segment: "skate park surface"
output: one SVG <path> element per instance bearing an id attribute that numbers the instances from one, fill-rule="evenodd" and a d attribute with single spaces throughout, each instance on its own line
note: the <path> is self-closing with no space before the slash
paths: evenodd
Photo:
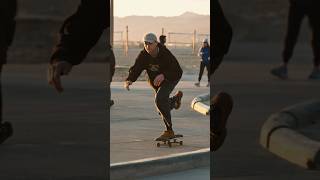
<path id="1" fill-rule="evenodd" d="M 157 147 L 154 139 L 161 135 L 165 128 L 164 124 L 157 112 L 154 103 L 154 93 L 153 91 L 146 82 L 137 82 L 132 85 L 130 91 L 125 90 L 123 87 L 123 82 L 116 82 L 112 83 L 112 96 L 115 100 L 115 105 L 111 107 L 111 140 L 111 147 L 110 151 L 111 163 L 114 163 L 158 156 L 182 152 L 187 152 L 209 147 L 209 137 L 207 136 L 209 132 L 209 116 L 204 116 L 192 110 L 190 106 L 192 99 L 199 93 L 209 92 L 209 88 L 204 87 L 194 88 L 193 82 L 182 81 L 177 85 L 176 89 L 182 90 L 184 94 L 182 101 L 182 106 L 177 110 L 172 110 L 172 122 L 175 133 L 182 134 L 183 146 L 174 144 L 172 148 L 165 146 Z"/>
<path id="2" fill-rule="evenodd" d="M 228 56 L 215 75 L 211 93 L 214 94 L 220 91 L 225 91 L 231 94 L 235 100 L 234 109 L 230 117 L 228 124 L 228 135 L 224 145 L 218 151 L 214 153 L 214 161 L 210 163 L 214 170 L 213 179 L 229 180 L 230 179 L 243 180 L 247 179 L 251 180 L 266 179 L 307 179 L 316 180 L 320 175 L 319 170 L 308 170 L 279 157 L 260 146 L 259 139 L 261 128 L 270 115 L 292 105 L 320 98 L 318 91 L 320 88 L 320 83 L 316 80 L 308 80 L 307 77 L 311 71 L 312 64 L 312 59 L 311 52 L 308 45 L 299 44 L 296 49 L 296 55 L 293 59 L 289 67 L 289 79 L 285 81 L 272 77 L 269 73 L 270 69 L 278 65 L 281 59 L 275 55 L 280 54 L 281 44 L 262 44 L 250 43 L 244 44 L 234 44 L 232 54 Z M 169 174 L 149 177 L 149 179 L 183 179 L 191 177 L 190 173 L 196 175 L 196 177 L 208 177 L 209 168 L 207 167 L 186 171 Z M 313 131 L 313 135 L 309 138 L 319 137 L 319 131 Z M 248 49 L 256 49 L 248 57 Z M 265 49 L 269 50 L 267 53 Z"/>
<path id="3" fill-rule="evenodd" d="M 0 179 L 35 179 L 88 179 L 105 179 L 105 157 L 110 155 L 104 142 L 110 142 L 105 138 L 106 128 L 106 120 L 104 96 L 104 67 L 100 64 L 87 64 L 81 65 L 73 70 L 73 74 L 63 79 L 65 92 L 59 95 L 46 84 L 46 65 L 32 65 L 24 66 L 7 64 L 3 72 L 4 119 L 13 122 L 15 134 L 1 146 L 0 165 Z M 217 71 L 213 85 L 213 95 L 219 91 L 226 91 L 233 96 L 235 104 L 228 123 L 228 135 L 224 145 L 214 155 L 214 179 L 310 179 L 318 179 L 320 173 L 316 170 L 307 170 L 289 162 L 269 152 L 259 144 L 259 136 L 262 125 L 272 113 L 277 112 L 288 106 L 312 99 L 319 99 L 320 82 L 307 80 L 307 76 L 311 69 L 311 58 L 308 54 L 307 48 L 298 46 L 297 56 L 290 65 L 289 80 L 285 81 L 279 80 L 269 75 L 269 70 L 280 62 L 275 56 L 257 50 L 262 49 L 271 49 L 275 55 L 280 47 L 263 45 L 250 45 L 235 47 L 240 51 L 233 52 L 233 56 L 228 57 Z M 153 102 L 153 91 L 146 85 L 140 88 L 138 83 L 128 92 L 121 87 L 122 83 L 116 82 L 111 85 L 112 97 L 115 101 L 115 105 L 111 109 L 111 129 L 111 162 L 127 161 L 152 156 L 159 156 L 197 148 L 208 147 L 209 136 L 205 142 L 201 134 L 209 128 L 203 129 L 208 123 L 206 117 L 191 110 L 188 100 L 192 100 L 193 96 L 208 90 L 205 86 L 197 89 L 193 86 L 195 75 L 191 76 L 187 74 L 180 85 L 185 92 L 181 110 L 173 111 L 173 122 L 178 132 L 190 138 L 183 138 L 186 145 L 169 148 L 157 148 L 153 141 L 164 129 L 163 124 L 156 112 Z M 249 58 L 243 49 L 251 47 L 257 49 L 256 56 Z M 204 167 L 191 172 L 200 176 L 207 175 L 209 168 Z M 170 174 L 174 177 L 186 177 L 181 173 Z M 120 119 L 124 110 L 128 118 Z M 165 174 L 155 178 L 169 178 Z M 137 152 L 142 150 L 145 145 L 145 152 Z M 117 133 L 115 127 L 121 128 Z"/>

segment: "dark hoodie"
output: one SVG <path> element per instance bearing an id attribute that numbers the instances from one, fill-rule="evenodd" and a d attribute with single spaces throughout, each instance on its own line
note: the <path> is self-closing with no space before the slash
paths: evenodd
<path id="1" fill-rule="evenodd" d="M 179 80 L 181 77 L 183 72 L 177 60 L 173 54 L 165 47 L 159 43 L 158 44 L 159 52 L 157 57 L 155 58 L 154 58 L 144 49 L 140 52 L 135 61 L 135 63 L 129 70 L 129 74 L 127 80 L 131 81 L 132 82 L 136 81 L 138 77 L 139 77 L 143 70 L 146 70 L 147 73 L 151 84 L 157 75 L 162 74 L 164 74 L 165 80 L 172 82 L 175 81 Z"/>

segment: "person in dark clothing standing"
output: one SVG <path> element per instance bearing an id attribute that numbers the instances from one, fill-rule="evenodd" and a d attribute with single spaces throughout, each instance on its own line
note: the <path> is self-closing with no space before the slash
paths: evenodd
<path id="1" fill-rule="evenodd" d="M 205 68 L 207 69 L 207 73 L 208 79 L 207 87 L 209 87 L 210 83 L 210 47 L 208 41 L 208 39 L 205 39 L 204 38 L 202 47 L 199 49 L 198 56 L 201 57 L 200 67 L 198 79 L 198 82 L 195 83 L 195 86 L 200 87 L 200 82 Z"/>
<path id="2" fill-rule="evenodd" d="M 13 135 L 13 131 L 11 123 L 7 122 L 3 122 L 2 117 L 2 88 L 1 77 L 3 65 L 6 64 L 7 56 L 7 52 L 9 47 L 12 43 L 15 31 L 15 27 L 16 23 L 15 19 L 17 8 L 17 1 L 15 0 L 2 0 L 0 3 L 0 144 L 1 144 L 8 138 Z"/>
<path id="3" fill-rule="evenodd" d="M 214 96 L 211 92 L 210 105 L 210 151 L 217 151 L 221 147 L 224 142 L 225 138 L 227 134 L 226 124 L 233 107 L 233 101 L 231 96 L 225 92 L 221 92 Z M 213 76 L 222 61 L 224 56 L 228 53 L 232 38 L 232 30 L 231 26 L 228 22 L 223 13 L 222 9 L 218 0 L 214 0 L 213 3 L 213 55 L 213 59 L 210 63 L 211 82 L 213 81 Z M 212 84 L 211 85 L 211 90 L 213 89 Z"/>
<path id="4" fill-rule="evenodd" d="M 144 48 L 139 54 L 136 59 L 134 64 L 129 70 L 129 74 L 125 82 L 124 86 L 128 91 L 130 85 L 137 80 L 143 70 L 146 70 L 149 78 L 149 82 L 151 86 L 155 92 L 155 103 L 158 111 L 161 115 L 164 122 L 167 130 L 158 138 L 155 140 L 160 140 L 169 138 L 174 137 L 174 132 L 172 126 L 171 116 L 171 112 L 170 112 L 173 108 L 177 109 L 180 107 L 183 94 L 180 90 L 173 97 L 169 97 L 171 93 L 180 80 L 183 72 L 177 60 L 173 54 L 164 46 L 157 42 L 157 37 L 154 33 L 149 33 L 144 36 Z"/>
<path id="5" fill-rule="evenodd" d="M 288 79 L 288 65 L 289 61 L 292 57 L 294 48 L 297 41 L 300 28 L 303 18 L 307 15 L 312 32 L 312 38 L 311 42 L 313 53 L 314 58 L 313 59 L 313 69 L 311 73 L 308 78 L 311 79 L 320 79 L 320 13 L 319 9 L 320 5 L 320 0 L 289 0 L 290 4 L 288 18 L 288 23 L 287 30 L 285 38 L 284 47 L 282 54 L 282 59 L 283 63 L 278 67 L 271 70 L 271 74 L 282 79 Z"/>
<path id="6" fill-rule="evenodd" d="M 165 46 L 166 40 L 166 36 L 164 35 L 160 35 L 159 39 L 160 45 L 161 43 L 164 47 Z"/>
<path id="7" fill-rule="evenodd" d="M 69 73 L 74 65 L 80 64 L 85 58 L 90 50 L 97 42 L 105 29 L 107 33 L 106 51 L 107 55 L 106 61 L 110 68 L 110 78 L 106 81 L 111 82 L 115 69 L 115 59 L 110 41 L 110 12 L 109 14 L 110 5 L 108 0 L 82 0 L 76 12 L 65 20 L 59 32 L 59 42 L 55 47 L 52 54 L 48 71 L 48 81 L 58 92 L 62 92 L 63 88 L 61 84 L 60 77 Z"/>

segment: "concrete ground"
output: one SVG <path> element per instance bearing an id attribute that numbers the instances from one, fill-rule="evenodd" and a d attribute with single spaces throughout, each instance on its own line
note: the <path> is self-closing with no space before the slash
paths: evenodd
<path id="1" fill-rule="evenodd" d="M 209 180 L 210 178 L 210 173 L 209 175 L 210 167 L 204 167 L 202 168 L 194 169 L 186 171 L 174 173 L 160 175 L 155 177 L 150 177 L 142 179 L 145 180 L 176 180 L 180 179 L 187 180 L 193 180 L 197 179 L 202 180 Z"/>
<path id="2" fill-rule="evenodd" d="M 95 71 L 88 70 L 87 66 L 80 66 L 74 70 L 73 75 L 63 79 L 67 90 L 60 96 L 47 86 L 44 75 L 44 67 L 35 65 L 25 67 L 8 65 L 3 73 L 4 103 L 4 118 L 14 123 L 16 132 L 14 136 L 0 147 L 0 169 L 1 179 L 12 177 L 11 179 L 25 179 L 35 177 L 42 179 L 51 179 L 83 178 L 103 176 L 107 156 L 105 132 L 109 132 L 105 128 L 104 80 L 103 71 L 104 66 L 98 65 L 90 65 Z M 289 67 L 289 80 L 285 81 L 279 80 L 269 75 L 269 70 L 280 62 L 275 58 L 262 50 L 267 48 L 253 46 L 262 57 L 255 56 L 250 59 L 240 45 L 238 51 L 234 52 L 232 57 L 226 59 L 217 72 L 213 86 L 213 93 L 223 90 L 229 92 L 234 98 L 235 106 L 228 123 L 228 136 L 223 147 L 215 153 L 213 165 L 214 169 L 214 179 L 282 179 L 318 179 L 320 175 L 319 171 L 306 170 L 277 157 L 264 149 L 259 145 L 260 128 L 269 115 L 293 104 L 320 97 L 319 91 L 320 85 L 319 81 L 306 80 L 311 70 L 311 57 L 304 54 L 298 54 L 299 61 L 293 60 Z M 201 92 L 206 92 L 206 88 L 201 89 L 193 88 L 192 82 L 180 85 L 185 92 L 185 100 L 181 110 L 173 111 L 174 121 L 177 132 L 190 137 L 184 139 L 186 146 L 170 148 L 156 148 L 153 139 L 161 133 L 163 125 L 154 109 L 152 91 L 146 87 L 145 89 L 133 86 L 130 92 L 124 90 L 121 83 L 112 85 L 112 96 L 116 104 L 111 110 L 111 162 L 115 162 L 162 154 L 172 153 L 186 149 L 200 148 L 205 145 L 204 134 L 208 131 L 205 117 L 190 110 L 189 103 L 193 96 Z M 199 143 L 194 138 L 204 139 Z"/>
<path id="3" fill-rule="evenodd" d="M 106 127 L 108 120 L 105 109 L 105 66 L 98 64 L 88 64 L 75 67 L 70 75 L 62 79 L 65 90 L 61 95 L 57 93 L 46 83 L 46 65 L 15 65 L 7 64 L 4 69 L 2 78 L 3 82 L 3 96 L 4 120 L 12 122 L 14 129 L 14 135 L 3 144 L 0 149 L 0 179 L 32 179 L 36 178 L 41 180 L 54 179 L 105 179 L 107 172 L 107 166 L 109 154 L 107 133 L 110 132 Z M 210 92 L 207 87 L 193 89 L 193 82 L 182 82 L 179 86 L 185 93 L 181 110 L 172 112 L 176 131 L 185 135 L 184 140 L 184 145 L 169 149 L 165 147 L 157 148 L 153 139 L 159 135 L 163 129 L 163 125 L 153 105 L 153 95 L 146 82 L 139 82 L 135 84 L 130 92 L 125 91 L 119 82 L 112 83 L 112 96 L 116 103 L 111 109 L 111 162 L 117 162 L 131 160 L 199 149 L 209 146 L 208 128 L 209 124 L 208 118 L 193 111 L 190 107 L 190 103 L 194 96 L 203 92 Z"/>
<path id="4" fill-rule="evenodd" d="M 214 82 L 211 86 L 212 94 L 221 91 L 225 91 L 231 94 L 234 99 L 234 109 L 230 117 L 228 124 L 228 135 L 224 144 L 221 149 L 214 153 L 214 161 L 211 165 L 214 169 L 214 175 L 211 179 L 218 180 L 267 180 L 271 179 L 280 180 L 288 179 L 293 180 L 298 180 L 302 179 L 315 180 L 319 179 L 320 175 L 320 171 L 314 170 L 307 170 L 302 168 L 276 156 L 263 148 L 259 143 L 260 130 L 263 124 L 272 113 L 277 112 L 288 106 L 313 99 L 320 99 L 319 88 L 320 90 L 320 81 L 307 79 L 312 67 L 312 59 L 310 47 L 305 44 L 298 44 L 296 48 L 295 54 L 289 66 L 289 79 L 285 81 L 272 77 L 269 73 L 270 69 L 280 64 L 281 44 L 266 43 L 262 44 L 256 43 L 234 43 L 231 48 L 229 54 L 216 73 Z M 320 130 L 316 127 L 318 129 L 306 129 L 301 132 L 313 139 L 318 139 Z M 166 178 L 184 179 L 190 177 L 182 172 L 178 175 L 166 176 Z M 198 173 L 198 177 L 204 176 L 208 172 L 195 170 Z M 162 178 L 163 176 L 149 178 Z"/>
<path id="5" fill-rule="evenodd" d="M 165 128 L 163 121 L 156 111 L 154 103 L 154 93 L 153 91 L 146 82 L 135 82 L 131 87 L 130 91 L 125 90 L 123 87 L 123 82 L 115 82 L 111 84 L 112 97 L 116 103 L 111 109 L 111 139 L 110 137 L 111 144 L 110 151 L 111 163 L 121 162 L 166 155 L 174 153 L 186 152 L 209 147 L 209 116 L 204 116 L 194 111 L 190 106 L 192 99 L 199 94 L 209 92 L 209 88 L 205 87 L 195 88 L 192 81 L 183 81 L 188 79 L 184 79 L 177 86 L 173 93 L 178 89 L 183 91 L 184 95 L 182 101 L 182 105 L 180 109 L 171 111 L 173 126 L 176 133 L 183 134 L 183 146 L 178 145 L 171 148 L 167 146 L 162 146 L 158 148 L 154 139 L 158 137 L 163 131 Z"/>
<path id="6" fill-rule="evenodd" d="M 302 47 L 298 46 L 296 55 L 293 59 L 289 67 L 289 79 L 285 81 L 272 77 L 268 71 L 273 67 L 278 66 L 281 60 L 271 53 L 278 52 L 274 49 L 280 49 L 282 48 L 269 45 L 253 46 L 251 47 L 258 51 L 250 54 L 247 46 L 235 44 L 234 51 L 231 51 L 232 55 L 219 69 L 216 75 L 213 87 L 214 92 L 221 90 L 229 92 L 234 98 L 234 109 L 230 117 L 228 124 L 228 136 L 223 147 L 216 152 L 214 156 L 214 179 L 230 180 L 253 179 L 318 179 L 320 175 L 320 171 L 314 171 L 306 170 L 288 162 L 276 156 L 261 147 L 259 143 L 259 138 L 260 130 L 264 122 L 272 113 L 277 112 L 288 106 L 313 99 L 320 99 L 319 88 L 320 90 L 320 81 L 314 80 L 307 80 L 307 77 L 311 71 L 312 63 L 312 57 L 305 52 L 305 46 Z M 240 58 L 237 63 L 234 57 L 243 57 L 246 55 L 247 58 Z M 228 62 L 231 58 L 235 61 Z M 268 50 L 269 54 L 264 50 Z"/>
<path id="7" fill-rule="evenodd" d="M 74 69 L 73 75 L 62 79 L 65 86 L 65 92 L 61 94 L 56 93 L 53 89 L 48 86 L 46 80 L 46 65 L 13 65 L 9 64 L 4 67 L 2 77 L 4 114 L 3 119 L 12 123 L 14 128 L 14 135 L 0 146 L 0 179 L 3 180 L 55 180 L 66 179 L 70 180 L 105 179 L 107 172 L 106 165 L 108 161 L 107 158 L 109 156 L 107 143 L 107 117 L 104 100 L 105 94 L 105 90 L 103 82 L 105 67 L 100 65 L 94 65 L 80 66 Z M 95 71 L 89 71 L 84 68 L 88 66 L 92 68 L 95 67 Z"/>

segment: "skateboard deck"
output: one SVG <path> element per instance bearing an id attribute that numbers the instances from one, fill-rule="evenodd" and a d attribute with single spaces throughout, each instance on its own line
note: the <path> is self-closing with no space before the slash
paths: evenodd
<path id="1" fill-rule="evenodd" d="M 176 134 L 173 138 L 166 139 L 156 140 L 158 139 L 154 140 L 158 143 L 156 144 L 158 148 L 159 147 L 162 145 L 169 145 L 167 146 L 171 148 L 173 143 L 174 144 L 178 144 L 182 146 L 183 145 L 183 141 L 178 139 L 183 137 L 184 136 L 180 134 Z"/>

